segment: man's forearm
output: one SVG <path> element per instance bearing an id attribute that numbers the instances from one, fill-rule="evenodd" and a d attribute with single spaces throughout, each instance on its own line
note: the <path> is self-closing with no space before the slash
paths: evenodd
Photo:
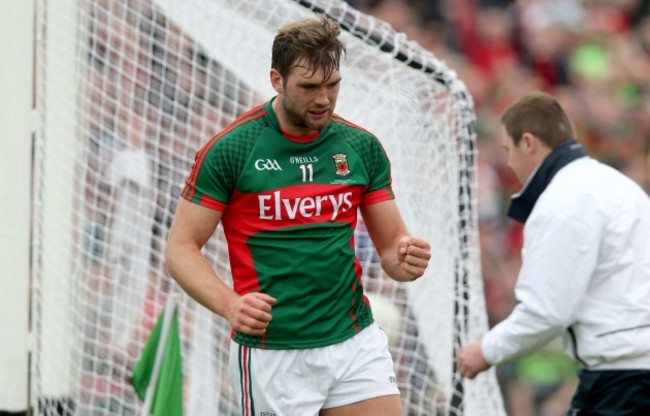
<path id="1" fill-rule="evenodd" d="M 229 306 L 238 295 L 224 283 L 222 279 L 215 273 L 210 264 L 200 251 L 193 247 L 175 247 L 166 251 L 166 264 L 169 272 L 187 294 L 199 303 L 213 312 L 227 319 L 230 313 Z"/>

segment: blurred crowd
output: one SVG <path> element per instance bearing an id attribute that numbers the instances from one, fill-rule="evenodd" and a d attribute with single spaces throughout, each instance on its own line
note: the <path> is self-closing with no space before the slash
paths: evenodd
<path id="1" fill-rule="evenodd" d="M 650 194 L 650 0 L 349 0 L 350 4 L 389 23 L 446 62 L 466 84 L 473 98 L 477 115 L 479 214 L 482 266 L 490 325 L 494 325 L 506 317 L 514 306 L 513 290 L 520 264 L 521 226 L 506 218 L 505 213 L 511 195 L 520 189 L 520 185 L 505 164 L 500 144 L 499 118 L 503 110 L 528 90 L 542 90 L 557 96 L 574 122 L 578 139 L 594 157 L 620 170 L 635 180 Z M 510 416 L 564 415 L 574 389 L 578 368 L 561 353 L 558 343 L 553 343 L 542 351 L 497 370 Z"/>

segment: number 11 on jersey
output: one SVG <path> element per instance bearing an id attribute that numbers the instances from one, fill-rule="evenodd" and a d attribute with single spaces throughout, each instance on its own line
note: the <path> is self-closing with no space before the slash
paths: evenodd
<path id="1" fill-rule="evenodd" d="M 309 163 L 311 164 L 301 164 L 299 167 L 302 173 L 302 182 L 313 182 L 313 164 Z"/>

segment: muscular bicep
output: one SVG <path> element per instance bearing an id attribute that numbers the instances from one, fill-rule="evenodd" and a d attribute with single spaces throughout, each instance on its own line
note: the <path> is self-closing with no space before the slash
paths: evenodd
<path id="1" fill-rule="evenodd" d="M 220 221 L 222 216 L 222 212 L 217 210 L 212 209 L 190 202 L 180 197 L 168 239 L 168 248 L 181 244 L 193 244 L 200 248 L 204 245 L 213 234 Z"/>

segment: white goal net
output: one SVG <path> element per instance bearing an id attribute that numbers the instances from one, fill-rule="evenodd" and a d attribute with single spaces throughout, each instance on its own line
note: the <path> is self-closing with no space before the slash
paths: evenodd
<path id="1" fill-rule="evenodd" d="M 388 332 L 406 415 L 504 415 L 501 395 L 492 370 L 471 381 L 462 379 L 454 367 L 454 355 L 461 343 L 477 339 L 487 328 L 479 261 L 476 210 L 474 108 L 462 81 L 445 64 L 380 21 L 360 13 L 339 0 L 59 0 L 37 0 L 36 39 L 38 128 L 35 153 L 32 322 L 36 337 L 32 362 L 31 395 L 37 415 L 135 415 L 143 409 L 127 379 L 170 292 L 180 292 L 164 269 L 162 253 L 179 194 L 199 146 L 244 111 L 273 96 L 268 76 L 272 40 L 278 27 L 292 20 L 321 13 L 340 23 L 348 52 L 341 69 L 343 82 L 336 113 L 376 133 L 392 161 L 396 200 L 412 233 L 431 242 L 433 255 L 426 276 L 411 284 L 398 284 L 383 276 L 362 224 L 357 231 L 357 252 L 364 270 L 363 281 L 379 324 Z M 186 415 L 239 415 L 227 377 L 227 355 L 230 331 L 228 325 L 183 294 L 179 309 L 184 379 L 184 406 Z M 230 278 L 227 251 L 220 228 L 204 250 L 220 275 Z"/>

